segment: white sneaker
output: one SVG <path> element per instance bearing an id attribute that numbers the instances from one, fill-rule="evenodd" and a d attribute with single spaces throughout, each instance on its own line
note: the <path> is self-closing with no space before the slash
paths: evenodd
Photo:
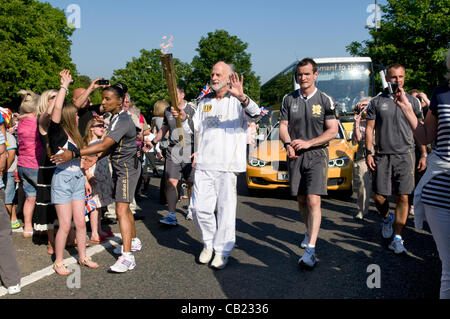
<path id="1" fill-rule="evenodd" d="M 186 220 L 193 220 L 193 215 L 191 210 L 189 206 L 188 208 L 186 218 Z"/>
<path id="2" fill-rule="evenodd" d="M 118 273 L 123 273 L 129 270 L 131 270 L 135 269 L 136 265 L 134 256 L 127 256 L 121 255 L 118 259 L 115 264 L 110 267 L 110 271 Z"/>
<path id="3" fill-rule="evenodd" d="M 393 225 L 394 219 L 393 214 L 389 214 L 389 219 L 387 222 L 383 220 L 382 225 L 382 234 L 383 238 L 388 239 L 392 237 L 393 233 Z"/>
<path id="4" fill-rule="evenodd" d="M 142 245 L 141 241 L 137 238 L 134 238 L 132 241 L 131 248 L 131 252 L 137 252 L 142 250 Z M 119 246 L 121 247 L 116 247 L 113 251 L 114 254 L 119 255 L 123 254 L 123 245 Z"/>
<path id="5" fill-rule="evenodd" d="M 302 266 L 305 266 L 309 268 L 313 268 L 315 266 L 316 262 L 315 253 L 310 249 L 306 248 L 305 252 L 301 258 L 299 259 L 298 264 Z"/>
<path id="6" fill-rule="evenodd" d="M 309 243 L 309 234 L 307 233 L 305 233 L 305 236 L 302 242 L 301 243 L 300 247 L 304 249 L 306 248 Z"/>
<path id="7" fill-rule="evenodd" d="M 221 255 L 219 254 L 215 254 L 214 258 L 211 264 L 211 267 L 218 269 L 224 269 L 228 261 L 228 256 Z"/>
<path id="8" fill-rule="evenodd" d="M 213 253 L 213 249 L 211 248 L 212 249 L 203 248 L 202 252 L 200 253 L 199 260 L 200 263 L 205 264 L 209 263 L 210 259 L 211 260 Z"/>
<path id="9" fill-rule="evenodd" d="M 404 241 L 400 239 L 395 239 L 388 245 L 389 249 L 393 250 L 395 254 L 401 254 L 405 253 L 406 255 L 407 251 L 406 248 L 404 246 Z"/>
<path id="10" fill-rule="evenodd" d="M 20 284 L 16 284 L 18 285 L 8 287 L 8 294 L 12 295 L 17 294 L 21 292 L 21 289 Z"/>

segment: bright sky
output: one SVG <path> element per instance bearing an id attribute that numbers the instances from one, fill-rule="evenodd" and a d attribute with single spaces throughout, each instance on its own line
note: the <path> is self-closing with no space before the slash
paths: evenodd
<path id="1" fill-rule="evenodd" d="M 349 56 L 344 47 L 354 41 L 361 41 L 369 38 L 368 31 L 365 27 L 374 11 L 367 12 L 368 5 L 374 4 L 375 0 L 274 0 L 183 1 L 179 0 L 166 1 L 156 0 L 53 0 L 47 1 L 56 7 L 66 10 L 72 3 L 79 6 L 81 27 L 72 35 L 72 58 L 80 74 L 87 75 L 92 78 L 101 77 L 110 78 L 114 70 L 124 68 L 127 61 L 140 56 L 139 51 L 143 48 L 149 50 L 160 47 L 164 36 L 173 36 L 173 47 L 168 51 L 182 61 L 190 63 L 195 55 L 199 40 L 209 32 L 213 32 L 218 29 L 223 29 L 236 36 L 248 44 L 247 52 L 251 54 L 251 60 L 255 73 L 260 76 L 262 84 L 274 76 L 296 60 L 306 57 L 334 57 Z M 379 0 L 383 5 L 386 0 Z M 75 12 L 71 11 L 68 16 Z"/>

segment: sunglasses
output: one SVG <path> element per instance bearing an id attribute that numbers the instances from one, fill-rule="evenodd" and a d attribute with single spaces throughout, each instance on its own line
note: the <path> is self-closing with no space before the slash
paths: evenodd
<path id="1" fill-rule="evenodd" d="M 54 95 L 48 98 L 49 101 L 57 97 L 55 96 L 57 95 Z"/>
<path id="2" fill-rule="evenodd" d="M 97 128 L 105 128 L 106 130 L 106 125 L 100 124 L 95 124 L 97 125 L 93 125 L 92 127 Z"/>

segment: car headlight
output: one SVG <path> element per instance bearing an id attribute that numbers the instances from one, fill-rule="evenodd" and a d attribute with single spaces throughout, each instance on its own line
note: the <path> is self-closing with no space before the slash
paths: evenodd
<path id="1" fill-rule="evenodd" d="M 269 162 L 268 162 L 255 158 L 250 158 L 249 161 L 249 165 L 255 167 L 263 167 L 271 163 Z"/>
<path id="2" fill-rule="evenodd" d="M 329 160 L 328 167 L 332 168 L 333 167 L 344 167 L 348 165 L 350 161 L 350 158 L 346 156 L 344 157 L 342 157 L 334 159 Z"/>

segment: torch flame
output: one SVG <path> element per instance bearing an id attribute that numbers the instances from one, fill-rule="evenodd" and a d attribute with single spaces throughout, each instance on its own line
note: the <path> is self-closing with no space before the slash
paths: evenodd
<path id="1" fill-rule="evenodd" d="M 173 40 L 173 36 L 171 34 L 169 40 L 168 38 L 168 42 L 166 45 L 164 42 L 160 44 L 161 49 L 162 47 L 161 51 L 163 54 L 167 54 L 170 47 L 173 47 L 172 40 Z M 163 36 L 162 39 L 165 40 L 167 39 L 167 36 Z"/>

